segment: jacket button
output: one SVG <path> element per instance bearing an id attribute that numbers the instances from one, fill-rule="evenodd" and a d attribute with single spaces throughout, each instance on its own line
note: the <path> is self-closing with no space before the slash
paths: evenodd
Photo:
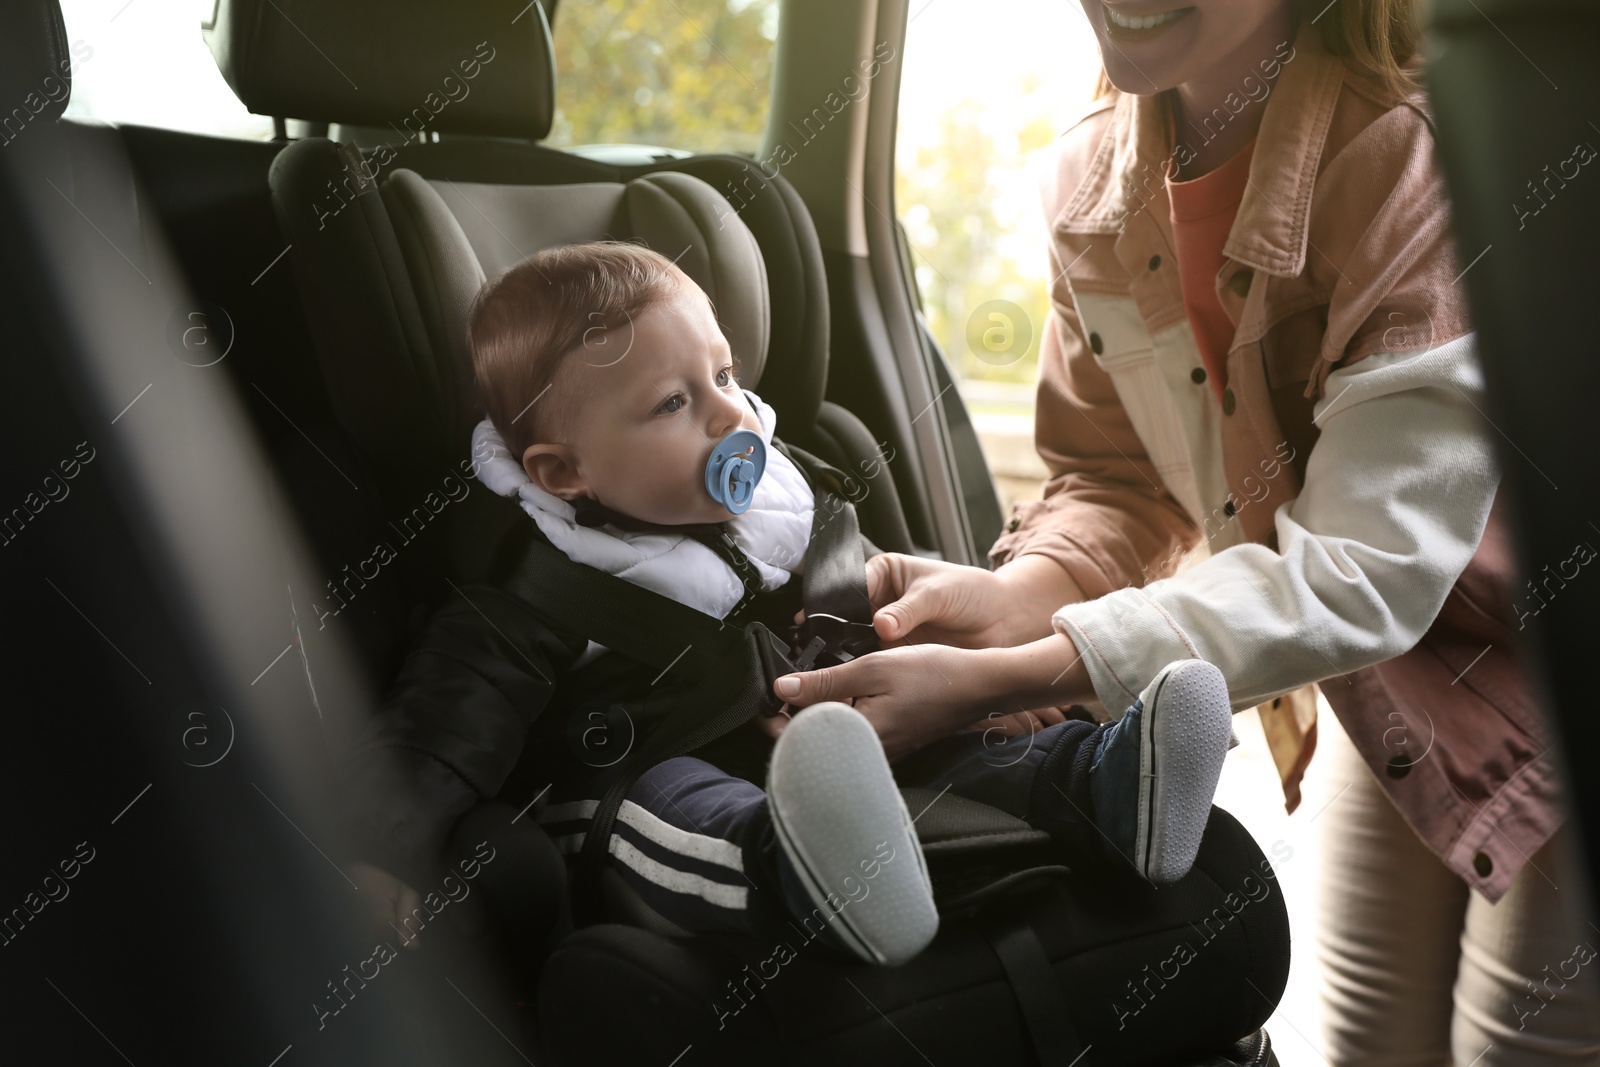
<path id="1" fill-rule="evenodd" d="M 1223 506 L 1224 513 L 1230 518 L 1234 516 L 1237 512 L 1237 507 L 1231 498 L 1226 500 Z"/>
<path id="2" fill-rule="evenodd" d="M 1089 342 L 1092 352 L 1097 355 L 1102 353 L 1103 349 L 1103 344 L 1099 334 L 1096 332 L 1089 333 Z"/>
<path id="3" fill-rule="evenodd" d="M 1397 780 L 1406 777 L 1412 766 L 1412 761 L 1408 754 L 1401 752 L 1393 755 L 1387 760 L 1386 772 L 1389 777 Z"/>
<path id="4" fill-rule="evenodd" d="M 1226 389 L 1223 394 L 1221 403 L 1223 413 L 1230 416 L 1234 413 L 1236 406 L 1236 402 L 1235 397 L 1231 389 Z"/>
<path id="5" fill-rule="evenodd" d="M 1475 854 L 1473 861 L 1473 867 L 1480 877 L 1487 877 L 1493 872 L 1493 860 L 1485 853 L 1480 851 Z"/>
<path id="6" fill-rule="evenodd" d="M 1202 367 L 1196 367 L 1191 372 L 1190 376 L 1192 381 L 1197 384 L 1203 384 L 1207 379 L 1207 371 Z"/>
<path id="7" fill-rule="evenodd" d="M 1020 524 L 1020 516 L 1014 514 L 1008 521 L 1006 525 L 1007 532 L 1015 532 L 1018 528 Z"/>
<path id="8" fill-rule="evenodd" d="M 1228 283 L 1228 288 L 1236 295 L 1242 297 L 1246 296 L 1253 277 L 1253 270 L 1243 270 L 1233 274 Z"/>
<path id="9" fill-rule="evenodd" d="M 1152 272 L 1156 271 L 1160 267 L 1162 260 L 1160 255 L 1152 255 L 1148 262 L 1148 269 Z"/>

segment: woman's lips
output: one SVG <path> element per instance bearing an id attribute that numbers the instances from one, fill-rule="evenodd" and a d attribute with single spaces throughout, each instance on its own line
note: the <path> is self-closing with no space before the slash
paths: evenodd
<path id="1" fill-rule="evenodd" d="M 1193 7 L 1176 8 L 1150 14 L 1134 14 L 1120 10 L 1102 2 L 1103 22 L 1108 35 L 1113 41 L 1140 42 L 1152 39 L 1193 12 Z"/>

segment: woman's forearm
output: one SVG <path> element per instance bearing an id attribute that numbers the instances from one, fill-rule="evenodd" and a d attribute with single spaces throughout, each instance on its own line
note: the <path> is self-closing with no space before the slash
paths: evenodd
<path id="1" fill-rule="evenodd" d="M 1092 654 L 1092 675 L 1104 703 L 1127 703 L 1166 663 L 1186 656 L 1205 659 L 1224 671 L 1235 708 L 1248 707 L 1312 681 L 1344 675 L 1404 653 L 1424 636 L 1479 545 L 1497 490 L 1499 472 L 1478 409 L 1483 385 L 1471 333 L 1424 352 L 1381 352 L 1329 375 L 1325 398 L 1314 409 L 1320 435 L 1307 460 L 1299 497 L 1275 513 L 1276 547 L 1239 543 L 1174 577 L 1065 608 L 1056 622 Z"/>
<path id="2" fill-rule="evenodd" d="M 1047 637 L 1014 647 L 980 651 L 984 668 L 983 687 L 997 703 L 1020 710 L 1026 710 L 1086 703 L 1094 699 L 1095 692 L 1082 658 L 1072 640 L 1064 634 L 1054 633 Z"/>
<path id="3" fill-rule="evenodd" d="M 1084 593 L 1065 568 L 1049 556 L 1038 554 L 1027 554 L 1015 558 L 997 569 L 993 574 L 1006 586 L 1011 620 L 1008 645 L 1020 645 L 1046 638 L 1054 633 L 1051 619 L 1056 610 L 1067 604 L 1085 600 Z"/>

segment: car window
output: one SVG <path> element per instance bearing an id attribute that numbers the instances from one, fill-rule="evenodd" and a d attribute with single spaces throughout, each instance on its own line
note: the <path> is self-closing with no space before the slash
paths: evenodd
<path id="1" fill-rule="evenodd" d="M 163 127 L 202 133 L 267 140 L 273 135 L 272 118 L 250 114 L 227 85 L 201 35 L 200 24 L 211 17 L 215 0 L 60 0 L 73 64 L 73 84 L 66 116 Z"/>
<path id="2" fill-rule="evenodd" d="M 608 0 L 591 3 L 570 0 L 557 6 L 553 27 L 558 82 L 556 115 L 549 144 L 561 146 L 613 143 L 639 144 L 704 152 L 727 151 L 755 154 L 760 142 L 769 106 L 773 48 L 778 28 L 778 0 Z"/>
<path id="3" fill-rule="evenodd" d="M 1092 96 L 1099 63 L 1093 33 L 1077 0 L 993 0 L 976 19 L 969 5 L 914 3 L 905 42 L 896 139 L 896 209 L 912 252 L 913 268 L 929 329 L 949 360 L 991 466 L 1006 512 L 1014 501 L 1039 497 L 1046 471 L 1033 446 L 1033 391 L 1040 340 L 1048 311 L 1047 235 L 1038 193 L 1040 156 Z"/>

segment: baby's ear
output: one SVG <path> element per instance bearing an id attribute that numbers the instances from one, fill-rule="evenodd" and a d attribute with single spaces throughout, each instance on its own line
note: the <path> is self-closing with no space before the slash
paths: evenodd
<path id="1" fill-rule="evenodd" d="M 577 469 L 576 458 L 569 446 L 562 444 L 537 444 L 527 447 L 522 458 L 522 465 L 530 480 L 548 493 L 568 501 L 590 495 L 587 481 Z"/>

